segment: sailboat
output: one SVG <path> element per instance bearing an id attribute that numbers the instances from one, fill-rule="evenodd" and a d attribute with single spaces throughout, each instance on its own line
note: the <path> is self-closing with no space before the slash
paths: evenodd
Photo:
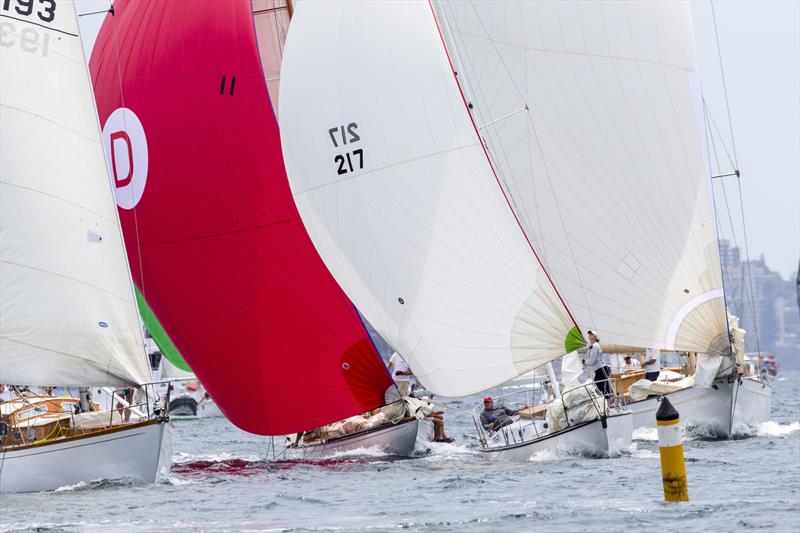
<path id="1" fill-rule="evenodd" d="M 147 387 L 124 399 L 107 388 L 114 402 L 125 407 L 104 412 L 87 396 L 89 386 L 121 387 L 131 390 L 151 382 L 130 275 L 101 145 L 98 124 L 73 1 L 60 1 L 56 13 L 55 4 L 6 2 L 2 6 L 3 45 L 0 49 L 0 154 L 0 235 L 0 294 L 0 381 L 35 386 L 81 387 L 81 398 L 47 395 L 23 396 L 0 405 L 0 492 L 40 491 L 97 479 L 127 478 L 152 483 L 171 462 L 171 427 L 165 414 L 154 405 L 155 396 Z"/>
<path id="2" fill-rule="evenodd" d="M 106 17 L 92 51 L 90 65 L 105 143 L 116 185 L 116 198 L 134 281 L 145 302 L 226 417 L 239 428 L 260 435 L 294 435 L 385 406 L 385 391 L 394 385 L 356 311 L 319 258 L 296 211 L 284 169 L 277 126 L 260 57 L 255 25 L 253 12 L 278 6 L 270 3 L 199 1 L 188 11 L 166 2 L 136 2 L 120 0 Z M 409 417 L 345 435 L 293 441 L 289 448 L 306 457 L 316 457 L 348 447 L 376 446 L 397 455 L 411 455 L 416 437 L 418 419 Z"/>
<path id="3" fill-rule="evenodd" d="M 334 3 L 298 5 L 287 42 L 282 66 L 280 113 L 283 150 L 293 194 L 310 236 L 331 272 L 366 319 L 407 361 L 423 386 L 441 396 L 465 396 L 499 385 L 583 346 L 585 342 L 575 319 L 519 217 L 483 142 L 468 101 L 462 94 L 434 12 L 428 3 Z M 620 441 L 630 441 L 630 412 L 607 413 L 605 405 L 589 424 L 607 450 Z M 580 428 L 570 427 L 549 443 L 564 442 Z"/>
<path id="4" fill-rule="evenodd" d="M 695 72 L 689 8 L 686 3 L 526 2 L 515 3 L 434 1 L 367 5 L 343 2 L 299 5 L 287 43 L 282 68 L 280 115 L 284 155 L 295 200 L 314 243 L 333 274 L 368 321 L 405 356 L 422 384 L 441 395 L 465 395 L 499 384 L 582 345 L 577 325 L 599 331 L 607 351 L 642 351 L 647 347 L 698 353 L 717 373 L 693 390 L 705 422 L 729 436 L 737 407 L 749 404 L 754 391 L 769 397 L 768 384 L 739 376 L 728 327 L 703 132 L 699 79 Z"/>

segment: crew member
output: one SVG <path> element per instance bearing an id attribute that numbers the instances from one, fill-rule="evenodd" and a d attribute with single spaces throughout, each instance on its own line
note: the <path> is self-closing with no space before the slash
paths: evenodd
<path id="1" fill-rule="evenodd" d="M 650 381 L 656 381 L 660 375 L 661 365 L 661 357 L 660 350 L 656 348 L 647 348 L 645 354 L 645 360 L 644 364 L 645 378 Z"/>
<path id="2" fill-rule="evenodd" d="M 392 378 L 395 382 L 399 390 L 403 396 L 408 396 L 411 392 L 411 382 L 413 373 L 405 360 L 395 351 L 390 358 L 387 367 Z"/>
<path id="3" fill-rule="evenodd" d="M 480 415 L 480 421 L 483 428 L 487 430 L 494 431 L 513 423 L 511 416 L 517 415 L 520 411 L 528 408 L 527 402 L 520 409 L 516 410 L 509 409 L 501 404 L 495 407 L 492 396 L 486 396 L 484 399 L 484 408 Z"/>
<path id="4" fill-rule="evenodd" d="M 584 362 L 585 365 L 591 368 L 594 373 L 594 381 L 601 394 L 607 397 L 611 397 L 611 387 L 609 381 L 609 375 L 597 334 L 589 329 L 588 334 L 590 347 Z"/>

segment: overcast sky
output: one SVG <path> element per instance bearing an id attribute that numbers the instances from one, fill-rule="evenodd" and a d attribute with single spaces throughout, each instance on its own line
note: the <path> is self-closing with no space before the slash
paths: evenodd
<path id="1" fill-rule="evenodd" d="M 796 0 L 771 1 L 715 0 L 714 7 L 731 113 L 738 166 L 742 174 L 741 185 L 750 251 L 750 256 L 756 258 L 763 253 L 769 266 L 786 277 L 796 272 L 800 258 L 800 3 Z M 733 150 L 722 85 L 711 6 L 708 1 L 692 2 L 697 53 L 705 100 L 724 138 L 724 143 L 729 151 Z M 728 214 L 721 193 L 719 179 L 714 186 L 724 236 L 744 246 L 736 178 L 726 178 L 725 185 L 735 232 L 732 238 Z M 102 20 L 103 15 L 91 15 L 80 18 L 82 34 L 88 56 Z M 84 13 L 108 8 L 109 0 L 78 0 L 78 12 Z"/>

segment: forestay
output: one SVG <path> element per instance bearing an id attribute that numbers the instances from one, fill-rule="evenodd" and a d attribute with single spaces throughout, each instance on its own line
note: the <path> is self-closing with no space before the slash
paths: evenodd
<path id="1" fill-rule="evenodd" d="M 494 386 L 530 370 L 582 344 L 574 324 L 539 263 L 499 186 L 462 98 L 429 5 L 421 2 L 329 2 L 300 4 L 293 18 L 282 65 L 280 113 L 284 154 L 294 196 L 308 232 L 331 272 L 369 322 L 405 357 L 424 386 L 442 395 L 464 395 Z"/>
<path id="2" fill-rule="evenodd" d="M 435 2 L 438 18 L 460 67 L 465 93 L 496 168 L 528 235 L 532 238 L 565 301 L 579 323 L 598 330 L 605 343 L 715 353 L 729 351 L 719 258 L 703 142 L 700 86 L 695 68 L 690 9 L 684 2 L 526 2 Z"/>
<path id="3" fill-rule="evenodd" d="M 71 386 L 148 383 L 149 374 L 132 286 L 105 164 L 88 72 L 83 54 L 73 2 L 25 2 L 9 0 L 0 6 L 1 45 L 0 111 L 0 295 L 0 383 Z"/>

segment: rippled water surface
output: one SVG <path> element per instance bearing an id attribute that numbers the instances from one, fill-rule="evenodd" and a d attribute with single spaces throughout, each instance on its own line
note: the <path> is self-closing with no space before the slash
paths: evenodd
<path id="1" fill-rule="evenodd" d="M 539 528 L 546 531 L 653 530 L 727 531 L 749 529 L 800 531 L 800 380 L 797 373 L 785 373 L 774 385 L 772 420 L 762 425 L 754 436 L 728 441 L 689 440 L 685 443 L 691 502 L 679 504 L 664 504 L 655 431 L 637 431 L 635 446 L 621 457 L 606 460 L 541 453 L 525 463 L 496 463 L 483 461 L 476 450 L 472 421 L 455 410 L 447 412 L 448 431 L 457 438 L 457 444 L 435 444 L 415 459 L 398 459 L 369 452 L 313 463 L 269 461 L 266 439 L 241 432 L 222 419 L 176 421 L 174 464 L 168 480 L 149 486 L 99 481 L 46 493 L 0 495 L 0 531 L 327 531 L 388 531 L 400 528 L 439 531 L 494 531 Z M 479 397 L 451 401 L 454 407 L 469 408 Z"/>

